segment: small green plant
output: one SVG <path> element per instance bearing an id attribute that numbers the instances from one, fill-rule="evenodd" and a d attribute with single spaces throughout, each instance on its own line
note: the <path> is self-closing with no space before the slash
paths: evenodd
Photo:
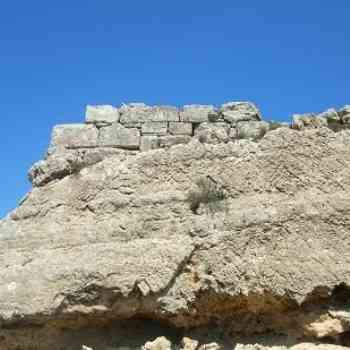
<path id="1" fill-rule="evenodd" d="M 220 207 L 219 201 L 220 202 L 225 199 L 225 195 L 223 187 L 214 179 L 209 175 L 199 178 L 196 182 L 196 189 L 191 190 L 188 195 L 188 201 L 190 204 L 190 209 L 196 214 L 201 203 L 205 204 L 209 204 L 210 210 L 218 210 Z"/>
<path id="2" fill-rule="evenodd" d="M 275 130 L 279 128 L 283 127 L 283 124 L 278 122 L 272 121 L 268 121 L 269 125 L 269 129 L 270 131 Z"/>
<path id="3" fill-rule="evenodd" d="M 339 121 L 337 121 L 329 120 L 328 123 L 327 127 L 335 132 L 341 132 L 339 131 L 350 129 L 350 124 L 344 124 Z"/>

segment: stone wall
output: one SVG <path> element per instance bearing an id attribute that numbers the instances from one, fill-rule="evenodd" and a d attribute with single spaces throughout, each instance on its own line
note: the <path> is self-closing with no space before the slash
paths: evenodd
<path id="1" fill-rule="evenodd" d="M 152 149 L 169 147 L 181 143 L 188 143 L 193 136 L 204 142 L 214 143 L 225 142 L 239 138 L 257 138 L 264 134 L 269 128 L 268 123 L 261 121 L 260 113 L 253 103 L 239 102 L 225 104 L 218 109 L 210 105 L 188 105 L 180 109 L 169 106 L 157 106 L 153 107 L 138 103 L 125 105 L 119 108 L 107 105 L 97 106 L 86 106 L 86 124 L 59 125 L 54 128 L 49 153 L 64 149 L 107 147 L 119 148 L 129 150 L 147 151 Z"/>
<path id="2" fill-rule="evenodd" d="M 67 124 L 55 126 L 52 133 L 50 145 L 45 159 L 35 164 L 29 171 L 29 177 L 34 186 L 41 186 L 57 178 L 61 178 L 82 168 L 96 163 L 108 156 L 118 154 L 121 158 L 143 152 L 161 148 L 168 148 L 177 144 L 184 144 L 196 139 L 203 143 L 214 144 L 232 142 L 241 139 L 259 140 L 269 131 L 281 127 L 286 127 L 301 130 L 308 128 L 329 127 L 336 131 L 342 130 L 350 125 L 350 106 L 346 106 L 338 111 L 331 109 L 319 114 L 294 114 L 292 124 L 263 121 L 259 110 L 252 102 L 228 102 L 217 108 L 211 105 L 185 105 L 181 109 L 170 106 L 148 106 L 142 103 L 123 104 L 120 108 L 108 105 L 87 106 L 85 124 Z"/>

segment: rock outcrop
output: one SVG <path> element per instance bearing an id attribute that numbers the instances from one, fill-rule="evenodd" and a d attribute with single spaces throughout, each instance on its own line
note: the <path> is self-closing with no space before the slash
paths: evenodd
<path id="1" fill-rule="evenodd" d="M 141 104 L 122 105 L 121 109 L 109 106 L 87 107 L 86 124 L 55 126 L 46 158 L 34 165 L 29 174 L 34 187 L 16 209 L 0 222 L 1 269 L 0 274 L 0 350 L 75 350 L 84 347 L 96 350 L 139 349 L 184 349 L 188 350 L 221 349 L 339 349 L 350 345 L 350 191 L 350 132 L 347 127 L 350 116 L 350 108 L 346 107 L 339 111 L 330 110 L 318 115 L 297 115 L 290 126 L 262 121 L 260 112 L 252 103 L 235 102 L 220 107 L 191 105 L 180 110 L 172 107 L 151 107 Z"/>

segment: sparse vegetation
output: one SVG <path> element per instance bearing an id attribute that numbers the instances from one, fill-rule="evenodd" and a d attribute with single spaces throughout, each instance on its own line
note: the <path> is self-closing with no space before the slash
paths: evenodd
<path id="1" fill-rule="evenodd" d="M 283 124 L 278 122 L 272 121 L 268 121 L 269 125 L 269 129 L 270 131 L 275 130 L 284 126 Z"/>
<path id="2" fill-rule="evenodd" d="M 189 192 L 188 197 L 188 201 L 190 204 L 190 209 L 196 214 L 198 209 L 201 204 L 209 204 L 210 210 L 216 210 L 220 208 L 219 202 L 221 202 L 225 197 L 224 189 L 215 179 L 208 175 L 200 178 L 196 182 L 196 189 Z"/>
<path id="3" fill-rule="evenodd" d="M 341 132 L 339 131 L 350 129 L 350 124 L 344 124 L 339 121 L 330 121 L 329 119 L 327 127 L 335 132 Z"/>

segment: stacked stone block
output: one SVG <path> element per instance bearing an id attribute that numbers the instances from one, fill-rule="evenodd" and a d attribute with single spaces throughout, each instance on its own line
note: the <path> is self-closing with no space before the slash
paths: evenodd
<path id="1" fill-rule="evenodd" d="M 337 131 L 350 128 L 350 106 L 348 105 L 337 111 L 333 108 L 318 114 L 297 114 L 293 116 L 292 124 L 269 122 L 262 121 L 260 112 L 254 104 L 249 102 L 228 102 L 217 108 L 211 105 L 185 105 L 180 109 L 170 106 L 148 106 L 142 103 L 125 104 L 118 108 L 111 105 L 87 106 L 85 124 L 67 124 L 55 126 L 52 132 L 51 142 L 45 159 L 36 163 L 29 171 L 29 177 L 34 186 L 40 186 L 55 179 L 68 175 L 82 168 L 96 163 L 112 155 L 118 155 L 120 159 L 142 152 L 171 147 L 175 145 L 188 143 L 194 138 L 203 143 L 214 144 L 225 143 L 243 139 L 257 140 L 261 138 L 269 131 L 281 127 L 290 127 L 296 130 L 327 127 Z"/>
<path id="2" fill-rule="evenodd" d="M 107 105 L 94 106 L 88 105 L 86 109 L 86 124 L 69 124 L 56 126 L 53 130 L 48 155 L 74 149 L 113 148 L 118 148 L 129 150 L 147 151 L 190 142 L 193 137 L 202 142 L 214 144 L 222 142 L 228 142 L 240 139 L 247 139 L 258 140 L 269 130 L 276 128 L 276 123 L 269 123 L 261 120 L 261 115 L 258 109 L 252 102 L 228 102 L 217 108 L 211 105 L 185 105 L 180 109 L 170 106 L 148 106 L 142 103 L 133 103 L 119 107 Z M 318 114 L 294 114 L 291 128 L 299 130 L 309 128 L 330 127 L 337 131 L 350 127 L 350 106 L 348 105 L 338 111 L 331 109 Z"/>
<path id="3" fill-rule="evenodd" d="M 292 120 L 292 128 L 298 130 L 313 128 L 328 127 L 335 131 L 339 131 L 350 128 L 350 105 L 346 105 L 338 111 L 333 108 L 327 110 L 321 113 L 316 114 L 314 113 L 298 114 L 294 114 Z"/>
<path id="4" fill-rule="evenodd" d="M 148 106 L 142 103 L 134 103 L 117 108 L 109 105 L 93 106 L 87 106 L 86 113 L 86 125 L 66 126 L 58 126 L 57 128 L 64 136 L 52 138 L 51 150 L 66 148 L 109 147 L 122 148 L 128 150 L 134 150 L 147 151 L 159 148 L 166 148 L 178 144 L 188 143 L 194 137 L 205 143 L 214 143 L 227 142 L 240 138 L 255 138 L 267 131 L 266 123 L 261 121 L 260 113 L 254 104 L 247 102 L 231 102 L 225 104 L 218 109 L 211 105 L 186 105 L 181 109 L 170 106 Z M 81 144 L 79 145 L 78 129 L 81 133 Z M 91 135 L 91 141 L 87 142 L 88 135 Z"/>

